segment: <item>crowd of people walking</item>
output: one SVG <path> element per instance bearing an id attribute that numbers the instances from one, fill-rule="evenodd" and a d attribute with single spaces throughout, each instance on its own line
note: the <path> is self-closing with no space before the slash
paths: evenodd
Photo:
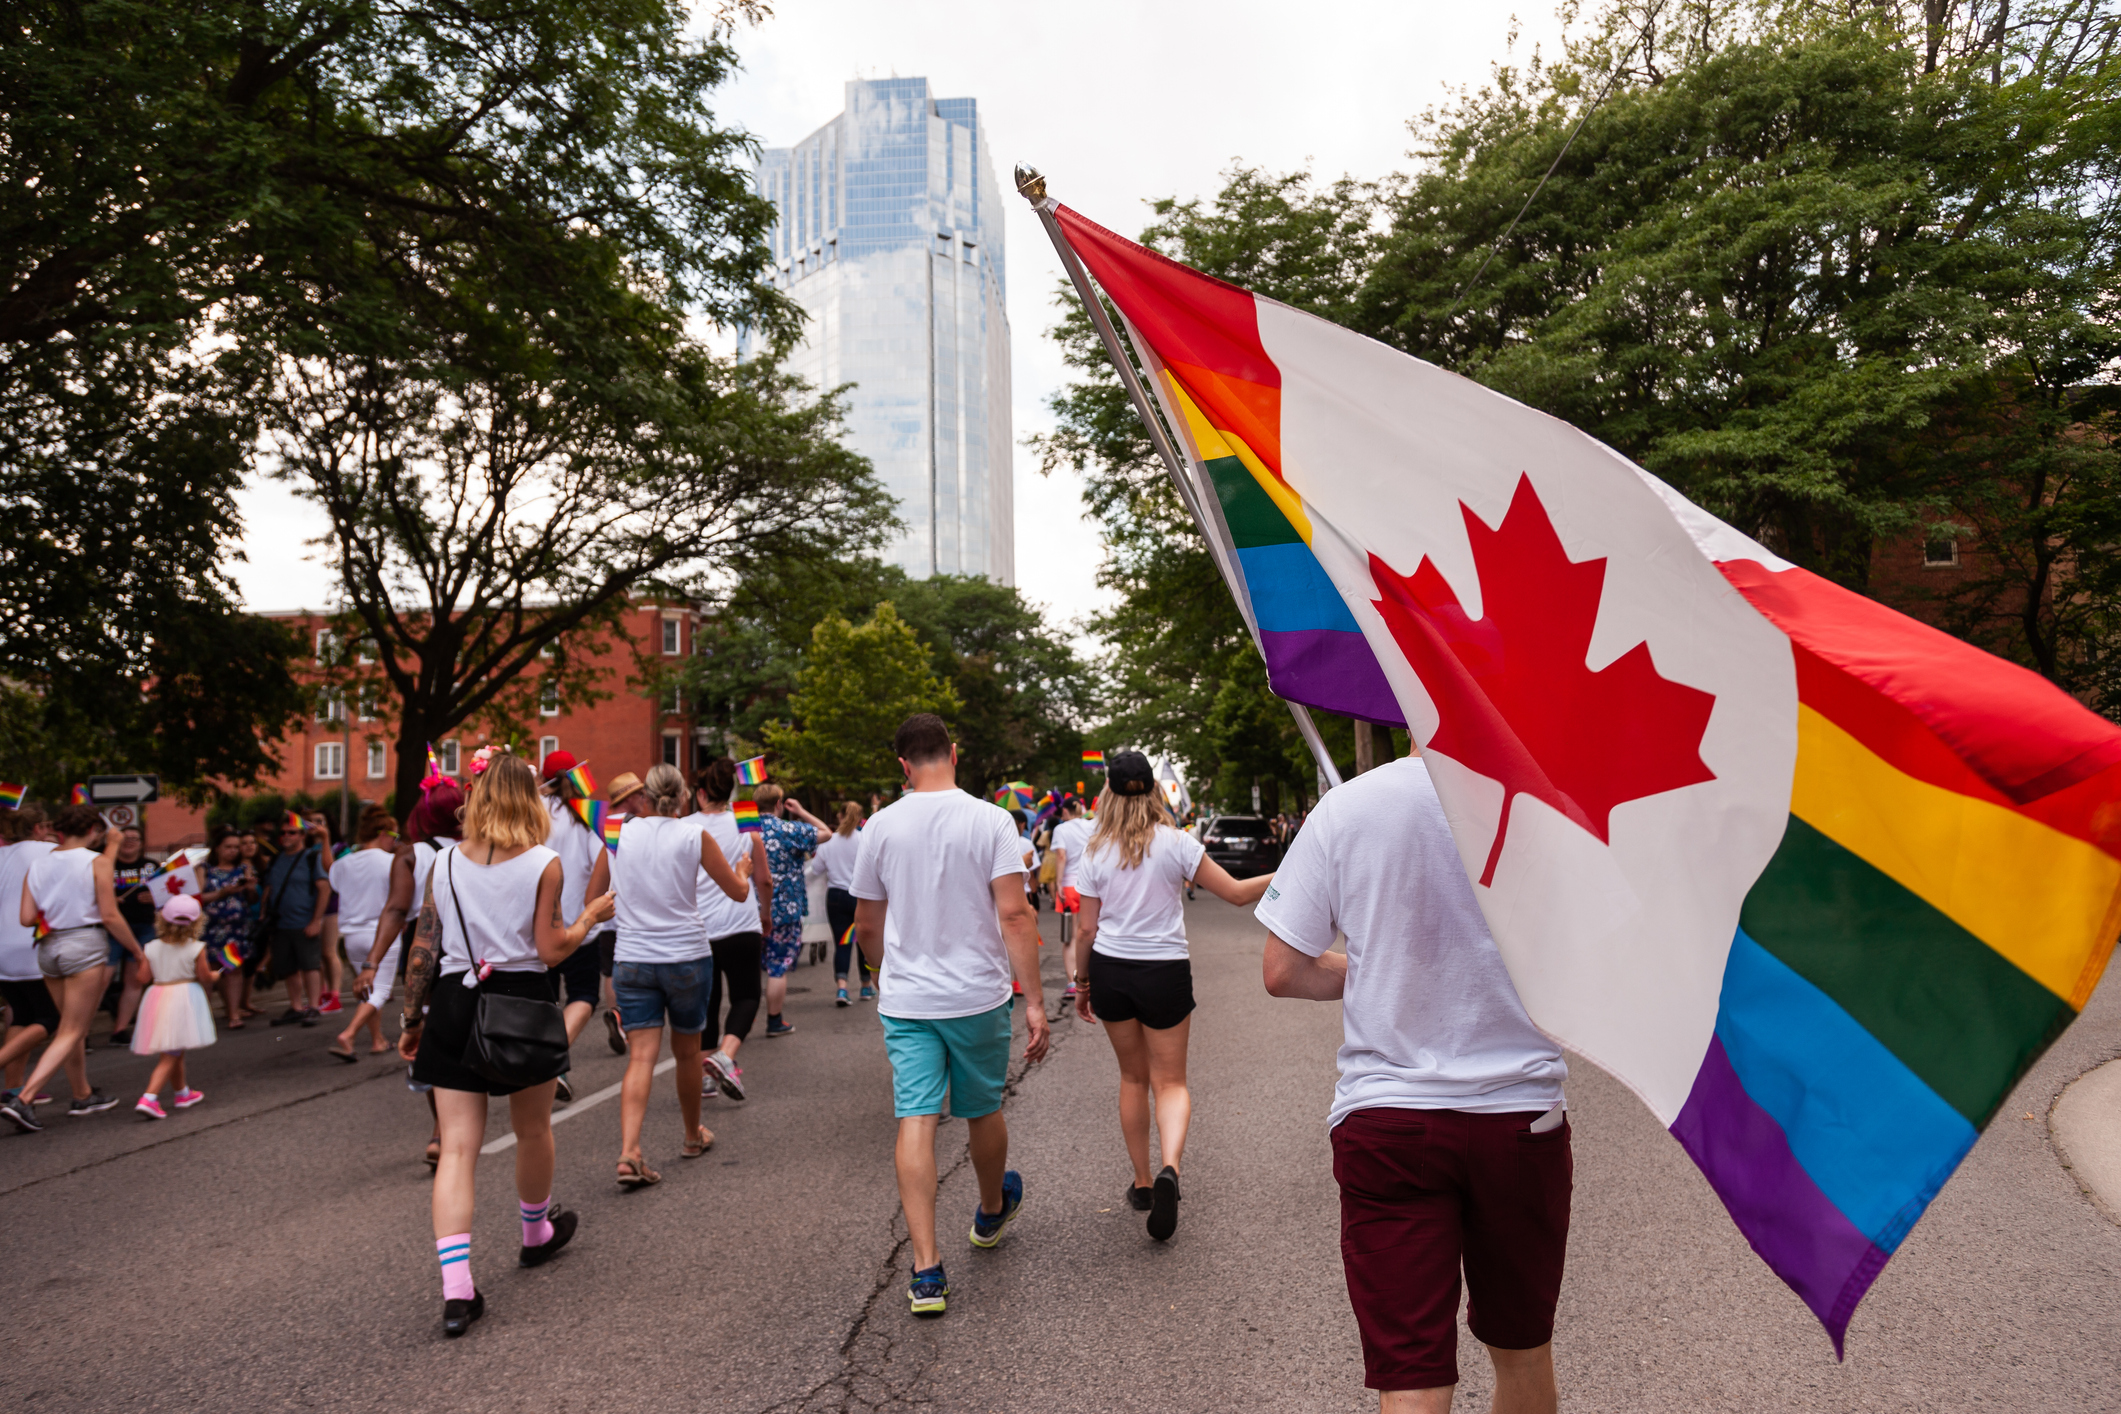
<path id="1" fill-rule="evenodd" d="M 1019 1006 L 1027 1063 L 1045 1058 L 1052 1034 L 1040 977 L 1037 911 L 1049 891 L 1063 926 L 1064 1009 L 1103 1029 L 1117 1063 L 1118 1154 L 1131 1170 L 1123 1197 L 1157 1242 L 1176 1235 L 1192 1101 L 1186 1062 L 1196 1001 L 1184 903 L 1195 887 L 1257 912 L 1267 931 L 1263 978 L 1271 994 L 1342 1002 L 1347 1030 L 1331 1124 L 1348 1281 L 1371 1383 L 1386 1411 L 1448 1408 L 1461 1271 L 1509 1408 L 1554 1409 L 1551 1332 L 1567 1232 L 1570 1168 L 1561 1053 L 1527 1020 L 1486 930 L 1420 758 L 1394 762 L 1329 795 L 1290 840 L 1281 872 L 1237 880 L 1175 821 L 1143 755 L 1112 751 L 1096 805 L 1064 797 L 1049 835 L 957 787 L 957 749 L 940 718 L 919 713 L 895 734 L 906 787 L 871 816 L 848 802 L 829 823 L 771 784 L 738 816 L 736 762 L 716 759 L 690 781 L 669 764 L 612 779 L 604 803 L 619 821 L 614 848 L 579 796 L 577 761 L 558 751 L 535 764 L 493 747 L 476 753 L 463 784 L 435 775 L 403 821 L 371 807 L 336 860 L 320 818 L 276 821 L 277 850 L 247 831 L 219 831 L 203 861 L 148 864 L 137 831 L 109 831 L 91 806 L 1 814 L 0 897 L 20 900 L 0 926 L 0 989 L 11 1023 L 0 1046 L 0 1120 L 35 1133 L 45 1085 L 64 1075 L 76 1116 L 119 1104 L 89 1083 L 86 1040 L 96 1008 L 114 995 L 119 1039 L 156 1063 L 135 1110 L 155 1121 L 205 1100 L 186 1075 L 186 1053 L 215 1043 L 214 997 L 230 1030 L 247 1024 L 261 967 L 288 989 L 277 1025 L 313 1026 L 340 1002 L 342 948 L 355 1005 L 327 1053 L 345 1065 L 391 1050 L 384 1027 L 396 999 L 396 1052 L 431 1111 L 431 1215 L 447 1336 L 462 1335 L 486 1310 L 470 1254 L 477 1169 L 492 1099 L 507 1101 L 524 1266 L 547 1263 L 577 1236 L 580 1215 L 555 1201 L 554 1105 L 571 1102 L 569 1052 L 601 1008 L 612 1049 L 625 1057 L 614 1181 L 634 1190 L 660 1183 L 643 1134 L 668 1031 L 683 1160 L 709 1151 L 703 1094 L 748 1095 L 739 1055 L 764 1007 L 766 1038 L 789 1036 L 787 977 L 802 955 L 807 873 L 823 875 L 838 1007 L 875 999 L 892 1076 L 895 1178 L 910 1240 L 909 1311 L 940 1316 L 951 1295 L 936 1211 L 940 1117 L 964 1118 L 978 1194 L 966 1240 L 995 1247 L 1027 1204 L 1003 1106 Z"/>

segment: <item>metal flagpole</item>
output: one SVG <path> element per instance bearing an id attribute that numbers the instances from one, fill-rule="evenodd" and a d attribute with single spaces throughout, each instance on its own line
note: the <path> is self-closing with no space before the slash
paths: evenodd
<path id="1" fill-rule="evenodd" d="M 1076 291 L 1147 432 L 1197 529 L 1212 547 L 1214 541 L 1205 514 L 1127 353 L 1104 309 L 1087 272 L 1071 247 L 1053 214 L 1057 202 L 1047 194 L 1045 177 L 1035 169 L 1019 164 L 1014 171 L 1017 190 L 1032 205 L 1070 277 Z M 1306 706 L 1284 699 L 1325 780 L 1334 787 L 1343 781 Z"/>

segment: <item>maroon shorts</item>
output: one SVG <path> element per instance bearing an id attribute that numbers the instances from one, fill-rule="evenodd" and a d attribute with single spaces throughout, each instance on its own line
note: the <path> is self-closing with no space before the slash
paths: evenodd
<path id="1" fill-rule="evenodd" d="M 1335 1177 L 1341 1189 L 1343 1257 L 1346 1279 L 1363 1346 L 1367 1387 L 1383 1391 L 1433 1388 L 1457 1384 L 1456 1339 L 1461 1265 L 1469 1293 L 1468 1326 L 1484 1344 L 1503 1349 L 1530 1349 L 1551 1341 L 1565 1257 L 1573 1168 L 1568 1122 L 1542 1134 L 1528 1131 L 1539 1112 L 1475 1114 L 1458 1111 L 1375 1108 L 1350 1113 L 1331 1133 Z"/>

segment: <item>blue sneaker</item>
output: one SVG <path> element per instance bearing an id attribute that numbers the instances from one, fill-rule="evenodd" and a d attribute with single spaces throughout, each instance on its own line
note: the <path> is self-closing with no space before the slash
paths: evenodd
<path id="1" fill-rule="evenodd" d="M 1023 1204 L 1023 1182 L 1018 1171 L 1010 1170 L 1005 1172 L 1003 1179 L 1003 1205 L 1000 1215 L 989 1215 L 976 1203 L 974 1223 L 968 1238 L 974 1246 L 988 1250 L 998 1245 L 1005 1229 L 1017 1214 Z"/>
<path id="2" fill-rule="evenodd" d="M 947 1296 L 950 1290 L 944 1269 L 940 1264 L 927 1269 L 914 1271 L 908 1290 L 911 1313 L 916 1316 L 929 1317 L 939 1316 L 945 1312 Z"/>
<path id="3" fill-rule="evenodd" d="M 874 1000 L 876 996 L 876 989 L 871 986 L 863 985 L 859 991 L 859 998 L 864 1001 Z"/>

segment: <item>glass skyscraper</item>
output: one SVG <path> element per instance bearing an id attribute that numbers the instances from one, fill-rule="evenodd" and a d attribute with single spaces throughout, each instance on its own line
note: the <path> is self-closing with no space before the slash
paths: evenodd
<path id="1" fill-rule="evenodd" d="M 923 77 L 849 81 L 844 112 L 795 145 L 763 153 L 756 189 L 777 206 L 773 277 L 808 313 L 805 335 L 789 366 L 823 389 L 852 383 L 847 423 L 851 445 L 872 460 L 908 528 L 885 556 L 919 578 L 938 573 L 975 574 L 1014 584 L 1010 333 L 1006 308 L 1002 195 L 973 98 L 935 99 Z"/>

